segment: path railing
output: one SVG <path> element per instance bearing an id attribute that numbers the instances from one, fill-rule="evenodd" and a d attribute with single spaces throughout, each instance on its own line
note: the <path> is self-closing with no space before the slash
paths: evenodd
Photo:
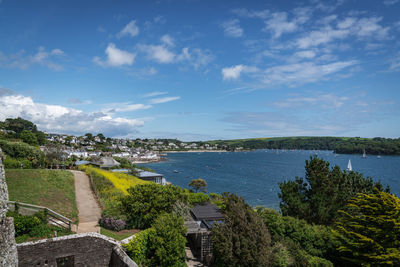
<path id="1" fill-rule="evenodd" d="M 46 207 L 40 206 L 24 203 L 12 201 L 8 201 L 8 209 L 14 212 L 17 208 L 19 214 L 24 215 L 32 215 L 37 212 L 41 211 L 45 211 L 47 215 L 48 222 L 54 225 L 58 225 L 59 226 L 67 229 L 71 229 L 72 222 L 71 220 L 56 212 Z"/>

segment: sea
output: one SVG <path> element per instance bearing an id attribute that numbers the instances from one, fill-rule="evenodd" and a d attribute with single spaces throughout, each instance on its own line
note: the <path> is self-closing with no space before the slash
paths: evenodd
<path id="1" fill-rule="evenodd" d="M 279 188 L 278 184 L 284 181 L 293 180 L 296 176 L 305 177 L 305 161 L 315 155 L 329 162 L 332 166 L 337 165 L 343 170 L 347 168 L 350 159 L 353 170 L 361 173 L 366 177 L 371 177 L 376 181 L 381 181 L 384 187 L 389 184 L 392 193 L 400 197 L 400 156 L 383 156 L 369 155 L 365 158 L 356 154 L 336 154 L 331 151 L 291 150 L 256 150 L 244 152 L 218 152 L 168 153 L 166 161 L 144 164 L 142 165 L 162 174 L 171 183 L 185 188 L 189 188 L 188 184 L 192 179 L 201 178 L 208 182 L 207 191 L 216 193 L 231 192 L 243 197 L 249 205 L 269 207 L 278 210 L 280 200 L 278 196 Z"/>

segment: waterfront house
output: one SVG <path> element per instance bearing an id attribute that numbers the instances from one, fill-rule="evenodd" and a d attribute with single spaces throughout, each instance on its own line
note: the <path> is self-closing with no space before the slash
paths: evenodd
<path id="1" fill-rule="evenodd" d="M 136 169 L 137 173 L 137 177 L 143 180 L 150 181 L 154 182 L 161 185 L 165 185 L 166 183 L 166 181 L 162 174 L 155 173 L 147 171 L 139 170 L 141 169 Z"/>
<path id="2" fill-rule="evenodd" d="M 207 202 L 202 204 L 195 205 L 190 211 L 190 217 L 186 220 L 185 225 L 187 228 L 187 238 L 189 242 L 190 247 L 194 256 L 200 258 L 201 261 L 207 264 L 212 263 L 213 259 L 212 251 L 211 230 L 213 226 L 217 223 L 224 223 L 224 217 L 221 212 L 219 208 L 213 204 Z"/>
<path id="3" fill-rule="evenodd" d="M 100 167 L 101 168 L 109 169 L 110 168 L 120 166 L 120 163 L 112 158 L 113 157 L 103 157 L 97 160 L 94 160 L 90 163 L 92 164 Z"/>

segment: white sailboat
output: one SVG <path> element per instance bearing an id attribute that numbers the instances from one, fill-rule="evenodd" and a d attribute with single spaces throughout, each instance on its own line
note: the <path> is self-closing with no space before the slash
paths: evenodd
<path id="1" fill-rule="evenodd" d="M 352 171 L 352 166 L 350 158 L 348 162 L 347 169 L 348 171 Z"/>
<path id="2" fill-rule="evenodd" d="M 366 153 L 364 148 L 362 158 L 366 158 Z"/>

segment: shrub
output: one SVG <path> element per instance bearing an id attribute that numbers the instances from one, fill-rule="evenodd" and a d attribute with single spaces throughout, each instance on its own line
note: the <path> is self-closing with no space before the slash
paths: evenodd
<path id="1" fill-rule="evenodd" d="M 149 227 L 159 215 L 165 212 L 169 214 L 172 210 L 175 203 L 179 200 L 187 203 L 187 195 L 182 193 L 185 191 L 179 187 L 171 185 L 164 186 L 153 183 L 149 184 L 143 185 L 137 185 L 136 187 L 132 187 L 127 190 L 129 194 L 122 199 L 122 206 L 128 218 L 128 225 L 142 229 Z"/>
<path id="2" fill-rule="evenodd" d="M 177 266 L 185 266 L 185 246 L 186 240 L 184 236 L 186 229 L 184 226 L 183 219 L 175 214 L 162 214 L 156 219 L 151 228 L 142 231 L 135 235 L 135 238 L 131 239 L 129 243 L 124 246 L 128 254 L 135 262 L 141 266 L 158 266 L 162 267 Z"/>
<path id="3" fill-rule="evenodd" d="M 154 228 L 149 228 L 147 229 L 142 231 L 136 234 L 135 235 L 128 243 L 123 245 L 124 248 L 129 256 L 140 266 L 145 264 L 146 262 L 148 251 L 147 253 L 148 247 L 148 243 L 149 235 L 154 235 Z"/>
<path id="4" fill-rule="evenodd" d="M 14 219 L 14 223 L 16 236 L 24 235 L 25 234 L 29 234 L 31 230 L 37 226 L 38 226 L 43 223 L 42 222 L 38 217 L 34 216 L 24 216 L 17 214 L 10 214 Z"/>
<path id="5" fill-rule="evenodd" d="M 331 259 L 333 259 L 336 252 L 336 248 L 341 244 L 334 235 L 331 228 L 326 226 L 309 224 L 304 220 L 303 220 L 288 216 L 283 216 L 274 210 L 265 208 L 266 209 L 257 208 L 257 213 L 262 217 L 265 224 L 272 236 L 272 240 L 274 243 L 289 240 L 296 244 L 309 255 Z"/>
<path id="6" fill-rule="evenodd" d="M 185 249 L 186 239 L 184 235 L 186 231 L 183 218 L 173 214 L 163 214 L 157 218 L 152 225 L 154 231 L 150 231 L 148 238 L 148 246 L 147 250 L 148 266 L 158 266 L 162 267 L 177 266 L 186 266 L 185 261 Z"/>
<path id="7" fill-rule="evenodd" d="M 103 214 L 100 220 L 99 221 L 100 226 L 101 226 L 107 229 L 115 231 L 120 231 L 126 228 L 126 223 L 125 221 L 121 219 L 108 216 Z"/>

